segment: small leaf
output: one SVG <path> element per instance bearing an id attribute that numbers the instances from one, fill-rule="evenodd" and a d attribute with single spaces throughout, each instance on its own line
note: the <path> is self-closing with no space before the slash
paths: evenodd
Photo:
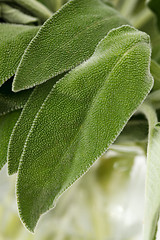
<path id="1" fill-rule="evenodd" d="M 12 76 L 15 74 L 17 67 L 24 52 L 24 51 L 29 43 L 36 33 L 38 31 L 39 27 L 38 27 L 19 25 L 0 23 L 0 86 L 7 80 Z"/>
<path id="2" fill-rule="evenodd" d="M 18 121 L 17 122 L 12 134 L 9 145 L 8 152 L 8 171 L 10 175 L 18 171 L 19 162 L 24 146 L 27 136 L 30 130 L 35 117 L 44 101 L 47 96 L 51 90 L 54 84 L 59 78 L 59 77 L 54 78 L 56 79 L 52 79 L 41 85 L 36 87 L 33 92 L 26 104 L 24 108 Z"/>
<path id="3" fill-rule="evenodd" d="M 149 72 L 150 56 L 150 48 L 149 39 L 146 34 L 128 26 L 124 26 L 110 32 L 99 44 L 91 58 L 71 71 L 54 86 L 41 108 L 36 117 L 26 141 L 21 160 L 18 173 L 17 192 L 19 212 L 22 220 L 29 230 L 33 231 L 40 215 L 49 209 L 54 206 L 59 196 L 92 166 L 95 160 L 101 156 L 120 133 L 128 120 L 149 92 L 153 84 L 153 80 Z"/>
<path id="4" fill-rule="evenodd" d="M 42 22 L 46 21 L 48 18 L 52 16 L 52 12 L 44 5 L 37 1 L 33 0 L 13 0 L 13 2 L 17 4 L 23 8 L 28 11 L 35 16 L 42 20 Z"/>
<path id="5" fill-rule="evenodd" d="M 4 115 L 12 111 L 23 108 L 31 93 L 32 93 L 32 89 L 27 90 L 16 93 L 12 92 L 11 88 L 12 86 L 12 79 L 10 79 L 4 84 L 0 88 L 0 116 L 3 115 Z"/>
<path id="6" fill-rule="evenodd" d="M 95 48 L 98 43 L 112 28 L 119 26 L 127 22 L 115 10 L 98 0 L 80 0 L 82 1 L 73 0 L 69 2 L 59 11 L 43 25 L 38 33 L 27 49 L 18 68 L 13 84 L 13 91 L 20 91 L 20 90 L 32 87 L 46 81 L 55 76 L 74 67 L 90 57 L 93 53 Z"/>
<path id="7" fill-rule="evenodd" d="M 6 21 L 11 23 L 24 24 L 38 23 L 39 20 L 36 18 L 32 16 L 26 14 L 20 11 L 20 10 L 10 6 L 10 5 L 4 3 L 0 3 L 1 13 L 1 18 Z"/>
<path id="8" fill-rule="evenodd" d="M 10 136 L 14 126 L 19 116 L 21 111 L 19 110 L 18 110 L 0 117 L 0 169 L 2 168 L 7 161 L 7 150 Z"/>

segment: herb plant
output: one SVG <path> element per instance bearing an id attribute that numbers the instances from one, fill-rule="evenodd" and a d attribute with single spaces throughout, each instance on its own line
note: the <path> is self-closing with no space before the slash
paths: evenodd
<path id="1" fill-rule="evenodd" d="M 159 121 L 160 111 L 160 35 L 159 31 L 160 11 L 160 1 L 152 0 L 146 2 L 134 0 L 72 0 L 68 1 L 56 0 L 37 1 L 33 0 L 0 0 L 0 14 L 1 19 L 0 28 L 0 165 L 1 169 L 7 161 L 9 175 L 17 173 L 16 191 L 18 208 L 20 217 L 24 224 L 29 230 L 33 232 L 41 214 L 54 207 L 59 197 L 78 179 L 115 143 L 121 146 L 125 144 L 132 145 L 137 145 L 145 151 L 147 156 L 147 168 L 143 240 L 154 240 L 158 230 L 157 224 L 159 219 L 160 193 L 160 125 Z"/>

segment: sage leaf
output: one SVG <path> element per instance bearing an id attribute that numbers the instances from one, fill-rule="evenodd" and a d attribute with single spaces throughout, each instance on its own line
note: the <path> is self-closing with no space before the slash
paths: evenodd
<path id="1" fill-rule="evenodd" d="M 146 180 L 145 201 L 144 227 L 143 230 L 143 240 L 155 240 L 156 236 L 158 219 L 159 219 L 160 207 L 160 190 L 159 192 L 160 184 L 160 178 L 159 174 L 160 170 L 159 156 L 160 136 L 160 123 L 157 122 L 157 115 L 149 99 L 148 99 L 140 106 L 139 110 L 143 113 L 144 113 L 149 123 L 149 136 L 147 152 L 147 165 Z"/>
<path id="2" fill-rule="evenodd" d="M 27 90 L 16 93 L 12 92 L 11 87 L 12 89 L 12 79 L 10 79 L 4 84 L 0 88 L 0 116 L 3 115 L 4 115 L 12 111 L 14 111 L 23 108 L 31 93 L 32 93 L 32 89 Z"/>
<path id="3" fill-rule="evenodd" d="M 48 18 L 52 16 L 52 12 L 44 5 L 37 1 L 33 0 L 13 0 L 14 3 L 16 3 L 23 8 L 27 10 L 35 16 L 39 18 L 42 22 L 46 21 Z"/>
<path id="4" fill-rule="evenodd" d="M 144 99 L 150 90 L 153 84 L 153 79 L 149 72 L 150 56 L 151 52 L 148 35 L 133 28 L 128 26 L 124 26 L 113 30 L 99 43 L 93 55 L 86 61 L 72 70 L 53 86 L 53 88 L 43 104 L 35 119 L 30 132 L 27 138 L 21 159 L 18 173 L 17 190 L 17 196 L 19 212 L 23 222 L 30 231 L 33 231 L 40 216 L 43 213 L 55 205 L 59 196 L 91 167 L 95 160 L 101 156 L 116 139 L 131 116 Z"/>
<path id="5" fill-rule="evenodd" d="M 7 150 L 10 136 L 14 126 L 19 116 L 21 111 L 19 110 L 18 110 L 0 117 L 0 169 L 2 168 L 7 161 Z"/>
<path id="6" fill-rule="evenodd" d="M 27 49 L 18 68 L 13 84 L 13 91 L 17 91 L 35 86 L 57 75 L 74 67 L 90 57 L 93 53 L 95 48 L 98 43 L 112 28 L 117 27 L 125 23 L 126 25 L 126 20 L 123 19 L 116 10 L 108 6 L 99 0 L 80 0 L 82 1 L 72 0 L 65 5 L 44 24 Z"/>
<path id="7" fill-rule="evenodd" d="M 32 16 L 26 14 L 20 11 L 20 10 L 10 6 L 10 5 L 4 3 L 0 3 L 1 15 L 0 17 L 4 20 L 10 23 L 25 24 L 39 23 L 37 22 L 40 21 L 36 18 Z"/>
<path id="8" fill-rule="evenodd" d="M 38 31 L 39 27 L 27 26 L 14 24 L 10 24 L 0 23 L 0 86 L 7 80 L 12 76 L 15 74 L 17 68 L 24 51 L 29 43 L 36 33 Z"/>
<path id="9" fill-rule="evenodd" d="M 160 123 L 157 123 L 153 129 L 151 131 L 150 137 L 148 145 L 147 167 L 146 184 L 146 199 L 144 227 L 144 240 L 154 240 L 158 220 L 160 211 L 160 190 L 159 192 L 160 186 L 160 160 L 159 162 L 160 156 L 159 150 L 160 146 Z"/>
<path id="10" fill-rule="evenodd" d="M 48 81 L 39 86 L 36 87 L 30 97 L 22 111 L 21 115 L 16 124 L 11 136 L 8 151 L 8 171 L 9 175 L 10 175 L 17 172 L 19 164 L 19 162 L 23 149 L 27 136 L 30 130 L 35 117 L 44 101 L 47 96 L 51 90 L 54 84 L 58 79 L 59 81 L 59 77 L 55 77 L 55 78 Z"/>

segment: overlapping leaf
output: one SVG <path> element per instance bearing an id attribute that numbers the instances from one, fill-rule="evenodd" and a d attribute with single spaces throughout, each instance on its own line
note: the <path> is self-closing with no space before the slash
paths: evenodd
<path id="1" fill-rule="evenodd" d="M 24 24 L 31 24 L 39 21 L 38 20 L 38 19 L 32 16 L 26 14 L 20 11 L 20 10 L 9 5 L 4 3 L 0 3 L 0 7 L 1 11 L 0 13 L 0 17 L 4 20 L 11 23 Z"/>
<path id="2" fill-rule="evenodd" d="M 31 40 L 35 35 L 39 28 L 40 27 L 38 27 L 19 25 L 0 23 L 0 86 L 7 80 L 12 76 L 14 75 L 21 58 L 24 52 L 24 51 Z"/>
<path id="3" fill-rule="evenodd" d="M 83 0 L 79 1 L 75 0 L 71 0 L 59 11 L 43 25 L 38 33 L 27 49 L 18 68 L 13 84 L 13 90 L 16 91 L 32 87 L 46 81 L 52 77 L 58 74 L 74 67 L 90 57 L 93 53 L 95 48 L 98 43 L 112 28 L 119 26 L 127 22 L 114 9 L 106 5 L 100 0 Z M 23 80 L 25 75 L 25 81 Z"/>
<path id="4" fill-rule="evenodd" d="M 35 117 L 41 107 L 42 104 L 47 96 L 51 90 L 54 84 L 59 78 L 60 77 L 54 77 L 56 78 L 52 79 L 41 85 L 36 87 L 26 104 L 18 121 L 15 127 L 11 137 L 9 146 L 8 155 L 8 170 L 9 174 L 12 174 L 18 171 L 19 162 L 27 136 L 29 132 Z"/>
<path id="5" fill-rule="evenodd" d="M 2 168 L 7 161 L 7 150 L 10 136 L 14 126 L 19 116 L 21 111 L 19 110 L 18 110 L 0 117 L 0 169 Z"/>
<path id="6" fill-rule="evenodd" d="M 12 89 L 12 79 L 9 79 L 4 85 L 0 87 L 0 116 L 15 110 L 23 108 L 23 107 L 28 99 L 31 93 L 32 93 L 32 89 L 27 90 L 16 93 L 12 92 L 11 87 Z"/>
<path id="7" fill-rule="evenodd" d="M 153 90 L 157 90 L 160 89 L 160 66 L 156 61 L 152 60 L 151 63 L 151 73 L 154 78 L 154 85 Z"/>
<path id="8" fill-rule="evenodd" d="M 153 83 L 152 78 L 149 72 L 150 54 L 150 48 L 149 39 L 146 34 L 128 26 L 124 26 L 110 32 L 99 44 L 95 52 L 90 59 L 71 71 L 54 86 L 44 103 L 35 120 L 25 145 L 19 169 L 17 186 L 18 204 L 21 218 L 29 230 L 33 230 L 41 214 L 45 212 L 55 204 L 59 196 L 86 171 L 93 163 L 109 146 L 117 137 L 130 117 L 149 92 Z"/>

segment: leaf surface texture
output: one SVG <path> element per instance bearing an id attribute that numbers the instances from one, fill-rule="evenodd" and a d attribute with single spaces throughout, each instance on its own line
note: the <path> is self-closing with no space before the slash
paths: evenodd
<path id="1" fill-rule="evenodd" d="M 10 141 L 8 155 L 8 170 L 9 174 L 12 174 L 18 171 L 19 162 L 23 149 L 27 136 L 30 130 L 35 117 L 44 101 L 47 96 L 51 90 L 54 84 L 59 78 L 60 77 L 55 77 L 55 78 L 48 81 L 39 86 L 36 87 L 33 92 L 26 104 L 24 108 L 18 121 L 17 122 L 12 134 Z"/>
<path id="2" fill-rule="evenodd" d="M 29 97 L 32 92 L 32 89 L 27 90 L 16 93 L 12 92 L 11 87 L 12 89 L 12 79 L 10 79 L 4 84 L 0 88 L 0 116 L 3 115 L 4 115 L 12 111 L 14 111 L 18 109 L 22 109 L 27 101 Z"/>
<path id="3" fill-rule="evenodd" d="M 100 42 L 92 56 L 86 61 L 71 71 L 56 83 L 38 113 L 27 138 L 21 159 L 18 175 L 17 190 L 18 206 L 20 214 L 22 220 L 29 230 L 33 231 L 41 214 L 54 206 L 59 196 L 81 176 L 87 171 L 97 158 L 101 156 L 120 133 L 128 120 L 147 95 L 153 84 L 153 80 L 149 72 L 150 56 L 151 53 L 148 35 L 128 26 L 123 26 L 112 31 Z"/>
<path id="4" fill-rule="evenodd" d="M 93 53 L 96 46 L 101 39 L 107 35 L 108 31 L 123 24 L 126 24 L 126 20 L 123 19 L 116 10 L 108 6 L 99 0 L 80 0 L 82 1 L 74 0 L 70 1 L 48 20 L 41 28 L 27 49 L 18 68 L 13 85 L 13 90 L 16 91 L 32 87 L 46 81 L 54 76 L 55 76 L 74 67 L 90 57 Z M 23 81 L 23 76 L 26 76 L 25 81 Z"/>
<path id="5" fill-rule="evenodd" d="M 0 169 L 2 168 L 7 161 L 7 150 L 10 136 L 14 126 L 19 116 L 21 111 L 19 110 L 18 110 L 11 113 L 7 114 L 3 116 L 0 116 Z"/>
<path id="6" fill-rule="evenodd" d="M 0 23 L 0 86 L 7 80 L 12 76 L 15 74 L 17 68 L 24 51 L 31 40 L 35 35 L 39 28 L 39 27 L 28 26 L 12 24 Z M 24 80 L 24 76 L 22 80 L 23 82 Z"/>

